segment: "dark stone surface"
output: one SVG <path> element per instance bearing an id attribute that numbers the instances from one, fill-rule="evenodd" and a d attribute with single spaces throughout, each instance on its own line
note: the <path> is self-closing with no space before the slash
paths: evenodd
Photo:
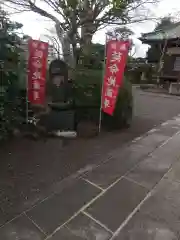
<path id="1" fill-rule="evenodd" d="M 84 239 L 79 236 L 75 236 L 67 227 L 63 227 L 63 228 L 56 232 L 53 236 L 48 239 L 51 240 L 82 240 Z"/>
<path id="2" fill-rule="evenodd" d="M 178 116 L 176 116 L 172 119 L 170 119 L 163 124 L 162 125 L 163 129 L 164 127 L 167 128 L 173 128 L 178 130 L 180 126 L 180 117 Z"/>
<path id="3" fill-rule="evenodd" d="M 139 165 L 132 170 L 127 176 L 128 178 L 132 179 L 145 187 L 149 188 L 150 189 L 158 182 L 160 181 L 163 176 L 168 170 L 172 163 L 164 161 L 164 159 L 159 159 L 151 156 L 139 163 Z"/>
<path id="4" fill-rule="evenodd" d="M 8 223 L 1 228 L 0 229 L 0 239 L 3 240 L 40 240 L 45 239 L 45 235 L 41 232 L 39 230 L 28 218 L 27 216 L 23 215 L 21 215 L 21 216 Z"/>
<path id="5" fill-rule="evenodd" d="M 147 190 L 144 188 L 125 179 L 123 179 L 120 181 L 101 197 L 92 204 L 87 210 L 87 212 L 107 226 L 107 227 L 113 231 L 115 231 L 120 225 L 128 216 L 139 203 L 143 200 L 147 193 Z"/>
<path id="6" fill-rule="evenodd" d="M 106 188 L 114 182 L 119 178 L 123 176 L 123 175 L 137 164 L 138 161 L 142 160 L 142 158 L 148 154 L 152 150 L 148 148 L 150 147 L 144 147 L 140 145 L 136 144 L 132 144 L 134 145 L 129 146 L 126 148 L 119 150 L 113 152 L 113 157 L 107 162 L 95 169 L 91 172 L 88 173 L 84 176 L 83 177 L 100 186 L 104 188 Z"/>
<path id="7" fill-rule="evenodd" d="M 68 229 L 76 236 L 87 240 L 98 240 L 96 239 L 108 240 L 113 235 L 107 231 L 102 227 L 98 224 L 85 215 L 83 214 L 79 214 L 79 215 L 67 224 Z"/>
<path id="8" fill-rule="evenodd" d="M 152 156 L 158 158 L 156 159 L 160 159 L 166 162 L 168 162 L 168 161 L 172 163 L 177 160 L 177 159 L 179 156 L 179 148 L 180 136 L 179 134 L 175 136 L 171 139 L 169 139 L 169 140 L 165 145 L 165 147 L 161 148 L 157 148 L 152 154 Z"/>
<path id="9" fill-rule="evenodd" d="M 141 145 L 139 140 L 136 142 L 134 144 L 134 142 L 130 144 L 127 148 L 122 149 L 118 148 L 113 151 L 112 152 L 112 156 L 118 158 L 127 158 L 131 161 L 135 162 L 135 163 L 141 159 L 142 159 L 150 153 L 152 152 L 152 146 Z"/>
<path id="10" fill-rule="evenodd" d="M 180 204 L 179 200 L 180 196 L 180 184 L 176 182 L 172 182 L 165 179 L 163 179 L 158 185 L 156 189 L 153 191 L 153 195 L 143 204 L 139 212 L 135 214 L 135 215 L 122 230 L 114 240 L 132 240 L 130 239 L 137 240 L 145 240 L 143 239 L 152 240 L 157 240 L 155 239 L 162 240 L 176 240 L 180 239 Z"/>
<path id="11" fill-rule="evenodd" d="M 180 206 L 179 202 L 178 205 L 177 202 L 180 200 L 176 198 L 173 198 L 177 196 L 177 194 L 171 198 L 168 199 L 166 195 L 163 194 L 163 192 L 158 191 L 146 201 L 141 208 L 141 211 L 146 214 L 148 214 L 160 220 L 165 221 L 166 221 L 167 224 L 174 227 L 174 229 L 179 230 L 180 232 Z M 176 200 L 176 205 L 175 202 Z"/>
<path id="12" fill-rule="evenodd" d="M 180 129 L 174 126 L 168 125 L 164 125 L 166 126 L 162 126 L 158 129 L 157 133 L 160 134 L 162 134 L 170 137 L 177 133 L 179 130 Z"/>
<path id="13" fill-rule="evenodd" d="M 100 193 L 100 190 L 96 188 L 82 180 L 78 180 L 73 184 L 67 188 L 64 189 L 60 194 L 56 194 L 39 204 L 27 213 L 27 215 L 31 217 L 35 223 L 36 222 L 41 228 L 42 230 L 48 234 L 51 234 L 57 227 L 61 225 L 65 222 L 80 209 L 84 205 Z"/>
<path id="14" fill-rule="evenodd" d="M 160 198 L 164 197 L 166 199 L 170 201 L 170 203 L 176 207 L 180 208 L 180 200 L 179 202 L 180 196 L 180 183 L 178 182 L 173 182 L 168 180 L 168 177 L 167 179 L 163 179 L 158 185 L 156 189 L 156 191 L 154 195 L 160 197 Z"/>
<path id="15" fill-rule="evenodd" d="M 141 160 L 150 153 L 158 146 L 167 139 L 167 136 L 165 136 L 157 134 L 150 134 L 136 143 L 134 143 L 131 145 L 123 149 L 113 151 L 112 155 L 114 156 L 114 157 L 104 164 L 92 171 L 85 175 L 84 178 L 86 178 L 92 182 L 104 188 L 108 187 L 110 185 L 115 181 L 122 176 L 134 166 L 138 163 L 137 162 Z M 164 166 L 162 162 L 159 168 L 163 165 Z"/>
<path id="16" fill-rule="evenodd" d="M 166 221 L 159 220 L 152 216 L 138 212 L 128 223 L 122 230 L 114 240 L 177 240 L 179 239 L 178 230 L 179 229 L 175 229 L 173 225 L 169 225 Z"/>
<path id="17" fill-rule="evenodd" d="M 166 176 L 166 178 L 167 178 L 172 181 L 175 181 L 180 183 L 180 162 L 178 161 L 168 173 Z"/>
<path id="18" fill-rule="evenodd" d="M 166 136 L 162 131 L 162 134 L 156 133 L 158 132 L 152 132 L 154 133 L 149 133 L 147 136 L 142 139 L 138 141 L 138 144 L 140 144 L 144 146 L 152 147 L 152 151 L 157 147 L 159 146 L 170 137 Z"/>

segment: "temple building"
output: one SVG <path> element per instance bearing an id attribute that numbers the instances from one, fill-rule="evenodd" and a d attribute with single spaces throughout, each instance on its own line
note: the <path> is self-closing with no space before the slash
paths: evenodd
<path id="1" fill-rule="evenodd" d="M 141 43 L 147 44 L 151 46 L 153 46 L 152 50 L 152 54 L 150 49 L 149 51 L 148 62 L 149 62 L 157 64 L 158 68 L 159 79 L 162 81 L 167 81 L 170 83 L 180 81 L 180 22 L 172 24 L 170 24 L 172 25 L 161 30 L 156 31 L 149 33 L 143 34 L 139 39 L 143 42 Z"/>

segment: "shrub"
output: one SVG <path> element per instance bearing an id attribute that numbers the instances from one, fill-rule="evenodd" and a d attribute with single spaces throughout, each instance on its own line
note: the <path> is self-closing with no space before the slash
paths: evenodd
<path id="1" fill-rule="evenodd" d="M 99 113 L 101 98 L 101 89 L 103 73 L 99 70 L 79 69 L 76 73 L 75 83 L 74 86 L 75 90 L 74 92 L 75 104 L 77 108 L 77 117 L 78 121 L 86 119 L 93 121 L 98 123 L 99 119 Z M 128 125 L 132 117 L 132 90 L 130 82 L 125 79 L 123 85 L 119 92 L 115 110 L 113 116 L 110 116 L 102 112 L 102 126 L 109 129 L 118 128 L 124 127 L 124 126 Z"/>
<path id="2" fill-rule="evenodd" d="M 157 67 L 156 65 L 150 64 L 145 63 L 143 64 L 134 63 L 134 65 L 132 64 L 127 67 L 126 75 L 133 85 L 134 84 L 152 84 L 156 83 L 156 81 L 153 76 L 156 75 Z M 147 79 L 142 81 L 141 78 L 143 72 L 145 73 L 145 77 Z"/>
<path id="3" fill-rule="evenodd" d="M 4 27 L 0 30 L 0 140 L 8 137 L 14 130 L 17 126 L 21 124 L 20 119 L 21 110 L 20 106 L 19 85 L 19 77 L 20 73 L 25 72 L 23 63 L 21 58 L 22 50 L 20 47 L 21 39 L 18 34 L 17 35 L 18 30 L 22 28 L 22 24 L 14 22 L 12 22 L 8 19 L 8 15 L 0 9 L 1 18 Z"/>

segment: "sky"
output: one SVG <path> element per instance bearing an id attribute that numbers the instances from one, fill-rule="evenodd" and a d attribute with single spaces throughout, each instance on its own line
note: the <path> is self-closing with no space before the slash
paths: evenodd
<path id="1" fill-rule="evenodd" d="M 11 16 L 12 19 L 16 21 L 21 22 L 23 25 L 23 33 L 31 36 L 35 39 L 39 39 L 43 40 L 47 39 L 43 36 L 48 33 L 47 29 L 53 27 L 53 23 L 50 21 L 34 13 L 30 12 L 25 12 L 27 13 L 16 14 Z M 144 57 L 148 48 L 148 46 L 143 44 L 142 44 L 140 40 L 138 40 L 138 37 L 140 37 L 142 33 L 151 32 L 154 28 L 156 23 L 153 21 L 147 21 L 149 22 L 141 23 L 137 23 L 130 26 L 135 34 L 133 38 L 135 45 L 135 52 L 136 52 L 135 56 L 138 57 Z M 179 16 L 180 17 L 177 13 L 178 11 L 180 14 L 180 0 L 161 0 L 161 2 L 157 5 L 153 7 L 152 6 L 152 11 L 157 17 L 161 17 L 166 16 L 169 14 L 173 15 L 177 17 Z M 93 38 L 93 42 L 101 43 L 104 44 L 105 40 L 105 32 L 108 30 L 106 29 L 98 31 Z"/>

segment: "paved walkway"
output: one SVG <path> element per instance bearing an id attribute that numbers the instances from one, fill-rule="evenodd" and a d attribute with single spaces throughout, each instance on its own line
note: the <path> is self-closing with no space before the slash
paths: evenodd
<path id="1" fill-rule="evenodd" d="M 157 128 L 153 129 L 144 136 L 136 139 L 129 145 L 122 149 L 116 149 L 109 153 L 104 160 L 103 164 L 84 173 L 79 172 L 54 187 L 54 193 L 44 199 L 40 202 L 5 224 L 0 227 L 0 239 L 5 240 L 42 240 L 46 239 L 53 240 L 82 240 L 106 240 L 110 239 L 121 240 L 173 240 L 180 239 L 180 160 L 178 159 L 180 155 L 180 116 L 163 124 Z"/>

